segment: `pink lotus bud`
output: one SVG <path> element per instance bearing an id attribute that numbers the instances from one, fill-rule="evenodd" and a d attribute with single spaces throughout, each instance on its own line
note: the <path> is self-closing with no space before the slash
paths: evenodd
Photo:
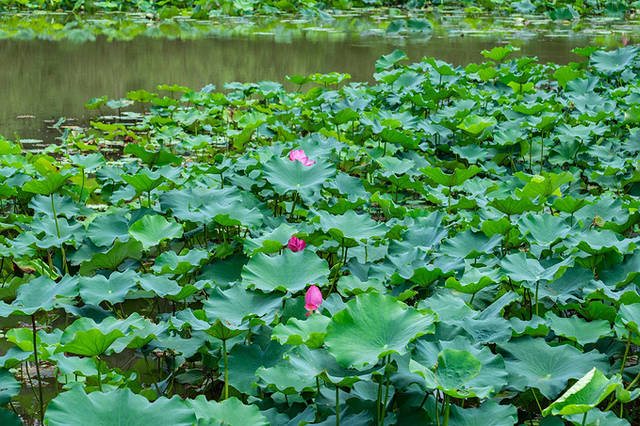
<path id="1" fill-rule="evenodd" d="M 292 250 L 294 252 L 296 252 L 304 250 L 306 246 L 306 242 L 302 239 L 298 239 L 297 237 L 293 236 L 292 236 L 288 242 L 288 248 Z"/>
<path id="2" fill-rule="evenodd" d="M 312 284 L 307 291 L 305 297 L 305 309 L 309 312 L 304 316 L 308 316 L 312 313 L 319 308 L 323 301 L 322 295 L 318 287 Z"/>

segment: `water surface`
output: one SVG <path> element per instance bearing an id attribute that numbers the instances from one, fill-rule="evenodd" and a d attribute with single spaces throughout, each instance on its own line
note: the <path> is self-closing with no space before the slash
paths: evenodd
<path id="1" fill-rule="evenodd" d="M 213 36 L 202 39 L 174 39 L 139 36 L 129 41 L 109 41 L 103 35 L 89 42 L 0 39 L 0 86 L 2 93 L 0 108 L 0 133 L 8 138 L 37 139 L 52 143 L 58 132 L 47 127 L 60 117 L 75 118 L 80 125 L 96 114 L 83 107 L 91 98 L 105 95 L 111 98 L 122 98 L 128 91 L 140 89 L 153 90 L 160 84 L 178 84 L 197 89 L 211 83 L 221 90 L 225 82 L 238 81 L 245 82 L 267 80 L 284 82 L 287 75 L 337 71 L 352 74 L 352 81 L 371 81 L 375 60 L 397 48 L 405 50 L 412 61 L 431 56 L 461 65 L 484 60 L 479 51 L 509 42 L 521 47 L 519 55 L 537 56 L 540 61 L 564 63 L 581 59 L 570 52 L 572 48 L 596 42 L 618 43 L 625 35 L 615 31 L 603 38 L 607 30 L 592 31 L 580 30 L 567 26 L 543 33 L 533 33 L 527 31 L 475 34 L 468 21 L 461 21 L 459 26 L 449 21 L 445 31 L 414 35 L 410 37 L 382 37 L 378 35 L 332 33 L 325 28 L 293 37 L 283 36 L 283 32 L 254 33 L 250 35 Z"/>

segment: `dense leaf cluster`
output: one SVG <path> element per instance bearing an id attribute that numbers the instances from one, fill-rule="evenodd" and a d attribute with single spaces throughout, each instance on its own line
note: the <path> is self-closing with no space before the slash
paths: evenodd
<path id="1" fill-rule="evenodd" d="M 640 344 L 639 243 L 640 59 L 636 46 L 617 50 L 577 49 L 586 60 L 564 66 L 541 64 L 530 58 L 508 59 L 514 49 L 508 46 L 483 52 L 488 61 L 462 68 L 431 58 L 404 66 L 405 54 L 398 50 L 376 61 L 376 84 L 347 83 L 349 75 L 335 73 L 288 77 L 300 89 L 289 93 L 278 82 L 229 83 L 222 92 L 164 85 L 155 93 L 139 90 L 120 100 L 92 99 L 88 108 L 135 109 L 114 121 L 97 121 L 85 132 L 66 132 L 62 144 L 38 153 L 24 152 L 19 145 L 0 139 L 1 317 L 25 319 L 5 334 L 12 347 L 0 357 L 1 403 L 6 404 L 35 363 L 39 380 L 44 368 L 62 390 L 49 404 L 39 395 L 48 424 L 134 423 L 199 424 L 452 424 L 513 425 L 555 416 L 573 424 L 638 424 L 638 348 Z M 312 283 L 321 288 L 324 299 L 319 312 L 305 317 L 304 292 Z M 291 235 L 306 240 L 306 250 L 295 253 L 285 247 Z M 314 165 L 288 160 L 291 149 L 303 149 Z M 114 157 L 108 146 L 124 147 Z M 3 408 L 2 418 L 18 419 Z"/>

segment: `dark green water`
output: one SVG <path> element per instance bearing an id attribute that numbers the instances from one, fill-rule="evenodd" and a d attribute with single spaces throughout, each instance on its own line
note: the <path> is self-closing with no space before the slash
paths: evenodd
<path id="1" fill-rule="evenodd" d="M 84 106 L 91 98 L 106 95 L 111 98 L 121 98 L 130 90 L 141 89 L 154 90 L 160 83 L 179 84 L 198 89 L 211 82 L 221 90 L 225 82 L 272 80 L 284 82 L 286 75 L 336 71 L 350 73 L 353 81 L 371 81 L 376 58 L 397 48 L 405 50 L 411 59 L 418 60 L 425 56 L 432 56 L 460 65 L 483 60 L 480 51 L 509 41 L 521 47 L 520 55 L 536 56 L 542 61 L 564 63 L 580 59 L 569 51 L 573 48 L 595 42 L 593 33 L 580 33 L 541 35 L 524 40 L 502 39 L 498 36 L 463 36 L 453 32 L 448 36 L 402 39 L 379 37 L 354 38 L 338 37 L 318 41 L 302 38 L 281 42 L 270 36 L 211 38 L 196 40 L 177 40 L 137 37 L 131 41 L 108 41 L 102 37 L 93 42 L 75 43 L 69 41 L 17 40 L 0 40 L 0 86 L 2 94 L 0 105 L 0 133 L 8 138 L 39 139 L 52 143 L 57 134 L 45 121 L 66 117 L 85 122 L 94 112 L 85 110 Z M 619 34 L 607 38 L 607 43 L 618 43 L 623 36 Z"/>

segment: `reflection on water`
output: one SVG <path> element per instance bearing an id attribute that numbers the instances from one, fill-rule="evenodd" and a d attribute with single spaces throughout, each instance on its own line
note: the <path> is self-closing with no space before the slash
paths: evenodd
<path id="1" fill-rule="evenodd" d="M 423 39 L 364 38 L 317 41 L 298 39 L 279 43 L 271 37 L 231 38 L 211 38 L 196 40 L 173 40 L 138 37 L 131 41 L 108 41 L 102 37 L 94 42 L 77 44 L 68 41 L 18 40 L 0 40 L 0 85 L 2 96 L 0 107 L 0 134 L 12 139 L 16 134 L 25 139 L 42 139 L 52 143 L 56 132 L 47 131 L 44 120 L 70 116 L 84 121 L 96 113 L 83 109 L 91 97 L 106 95 L 111 98 L 120 98 L 130 90 L 141 89 L 154 90 L 159 83 L 178 84 L 198 89 L 211 82 L 221 90 L 225 82 L 272 80 L 284 82 L 286 75 L 336 71 L 350 73 L 353 81 L 371 81 L 375 60 L 397 48 L 402 48 L 413 61 L 427 55 L 458 64 L 484 60 L 479 52 L 506 41 L 498 38 L 458 36 L 434 36 Z M 517 43 L 521 48 L 520 54 L 537 57 L 542 61 L 564 63 L 580 59 L 570 52 L 572 48 L 593 42 L 592 36 L 578 34 L 567 37 L 540 36 Z M 36 118 L 15 118 L 31 115 Z"/>

